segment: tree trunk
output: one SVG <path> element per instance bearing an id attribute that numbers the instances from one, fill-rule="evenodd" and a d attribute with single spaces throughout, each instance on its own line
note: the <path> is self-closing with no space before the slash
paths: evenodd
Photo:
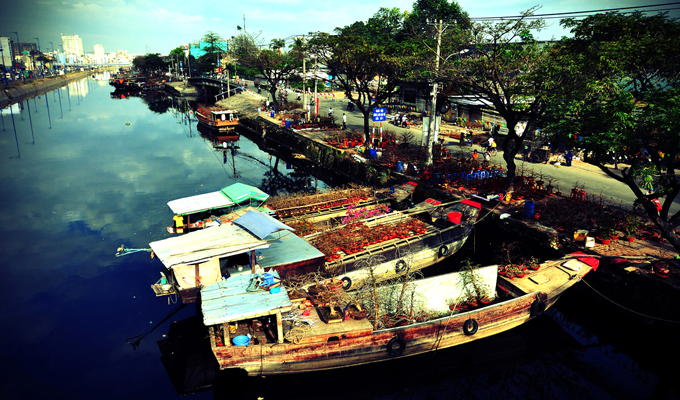
<path id="1" fill-rule="evenodd" d="M 373 147 L 373 143 L 371 143 L 371 135 L 369 123 L 369 115 L 370 111 L 366 110 L 363 115 L 364 119 L 364 127 L 365 139 L 366 143 L 370 143 L 370 147 Z"/>
<path id="2" fill-rule="evenodd" d="M 513 191 L 516 172 L 515 156 L 520 148 L 523 139 L 517 135 L 515 131 L 516 125 L 516 121 L 508 121 L 507 124 L 508 130 L 508 134 L 502 145 L 503 154 L 503 158 L 506 162 L 507 168 L 507 187 L 508 191 Z"/>
<path id="3" fill-rule="evenodd" d="M 271 94 L 272 98 L 272 102 L 278 111 L 278 106 L 279 106 L 276 96 L 277 89 L 275 85 L 271 85 L 270 88 L 269 93 Z"/>

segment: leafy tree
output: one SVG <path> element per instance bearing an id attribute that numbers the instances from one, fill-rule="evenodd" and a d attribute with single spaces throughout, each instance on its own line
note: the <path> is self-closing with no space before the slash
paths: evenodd
<path id="1" fill-rule="evenodd" d="M 427 31 L 429 24 L 442 20 L 444 24 L 457 24 L 461 30 L 468 30 L 471 26 L 471 22 L 468 13 L 462 10 L 461 6 L 455 1 L 448 2 L 447 0 L 416 0 L 413 6 L 413 10 L 408 16 L 405 22 L 405 28 L 412 33 L 421 33 Z"/>
<path id="2" fill-rule="evenodd" d="M 440 61 L 440 79 L 449 81 L 459 93 L 473 96 L 479 100 L 491 102 L 498 113 L 507 123 L 508 133 L 505 141 L 501 144 L 504 159 L 507 164 L 508 186 L 512 191 L 516 169 L 515 157 L 525 137 L 519 135 L 516 130 L 520 122 L 527 122 L 527 130 L 545 110 L 545 101 L 542 95 L 548 88 L 543 76 L 547 62 L 547 52 L 543 46 L 534 40 L 530 32 L 544 28 L 544 21 L 526 19 L 533 14 L 534 8 L 522 13 L 521 18 L 494 22 L 487 21 L 473 24 L 469 32 L 453 31 L 443 39 Z"/>
<path id="3" fill-rule="evenodd" d="M 310 53 L 318 57 L 319 62 L 327 68 L 344 91 L 348 99 L 355 104 L 364 116 L 364 134 L 369 141 L 369 117 L 373 109 L 380 107 L 383 103 L 398 92 L 399 85 L 407 76 L 413 65 L 412 59 L 416 53 L 412 42 L 398 42 L 389 38 L 398 31 L 398 27 L 403 23 L 403 16 L 399 17 L 395 9 L 389 10 L 383 8 L 365 24 L 360 21 L 343 28 L 336 28 L 334 35 L 321 33 L 311 40 L 309 46 Z M 382 25 L 377 21 L 389 21 L 391 26 Z"/>
<path id="4" fill-rule="evenodd" d="M 285 40 L 278 38 L 280 39 L 272 39 L 272 40 L 269 47 L 273 50 L 276 50 L 281 51 L 285 46 Z"/>
<path id="5" fill-rule="evenodd" d="M 239 55 L 239 62 L 244 65 L 257 69 L 260 73 L 266 77 L 269 83 L 269 91 L 272 97 L 274 104 L 279 105 L 276 98 L 277 86 L 280 82 L 284 82 L 292 73 L 300 68 L 302 64 L 302 54 L 296 51 L 291 51 L 284 53 L 277 50 L 265 49 L 254 53 L 247 53 Z"/>
<path id="6" fill-rule="evenodd" d="M 552 80 L 554 89 L 545 95 L 548 106 L 545 117 L 545 127 L 570 140 L 572 145 L 583 148 L 588 155 L 586 161 L 597 166 L 610 177 L 626 184 L 642 203 L 648 215 L 661 231 L 663 236 L 680 252 L 680 239 L 673 231 L 680 223 L 680 211 L 670 215 L 670 208 L 680 192 L 680 179 L 676 171 L 680 164 L 680 65 L 676 41 L 680 34 L 680 23 L 664 14 L 649 16 L 638 12 L 629 14 L 609 13 L 594 15 L 579 21 L 568 19 L 561 21 L 562 25 L 571 29 L 575 37 L 567 39 L 553 52 Z M 615 173 L 605 165 L 608 152 L 633 155 L 630 167 Z M 651 200 L 665 197 L 660 213 Z M 648 153 L 649 157 L 634 157 L 642 149 Z M 647 193 L 653 187 L 654 193 Z"/>
<path id="7" fill-rule="evenodd" d="M 229 45 L 229 52 L 236 58 L 255 55 L 259 50 L 260 46 L 262 45 L 262 41 L 259 37 L 261 32 L 256 34 L 243 32 L 236 36 L 232 36 Z M 241 27 L 237 26 L 237 30 L 241 31 Z"/>
<path id="8" fill-rule="evenodd" d="M 166 68 L 167 64 L 161 57 L 159 53 L 154 53 L 142 56 L 138 56 L 133 59 L 133 66 L 138 69 L 144 71 L 153 71 L 162 69 Z"/>
<path id="9" fill-rule="evenodd" d="M 177 61 L 182 63 L 181 69 L 186 71 L 188 67 L 188 63 L 185 56 L 184 48 L 183 46 L 179 46 L 174 49 L 170 51 L 168 57 L 168 61 L 174 65 Z M 195 64 L 196 60 L 190 53 L 188 62 L 189 61 L 192 65 Z"/>
<path id="10" fill-rule="evenodd" d="M 200 41 L 207 44 L 202 47 L 203 54 L 198 57 L 195 62 L 192 63 L 192 68 L 195 68 L 199 72 L 212 72 L 217 68 L 218 60 L 222 58 L 227 52 L 227 47 L 223 38 L 219 35 L 211 31 L 208 31 Z"/>

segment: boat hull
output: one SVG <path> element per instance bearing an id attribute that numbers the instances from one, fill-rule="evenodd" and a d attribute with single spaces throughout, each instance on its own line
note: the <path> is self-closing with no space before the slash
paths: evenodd
<path id="1" fill-rule="evenodd" d="M 196 114 L 199 124 L 203 127 L 214 133 L 218 133 L 218 138 L 221 136 L 229 136 L 227 137 L 236 136 L 237 138 L 237 133 L 233 132 L 235 128 L 239 123 L 238 119 L 228 120 L 213 120 L 197 112 Z M 225 135 L 226 133 L 230 133 L 229 135 Z"/>
<path id="2" fill-rule="evenodd" d="M 308 372 L 352 366 L 389 360 L 426 353 L 467 343 L 503 332 L 518 326 L 534 318 L 531 314 L 531 307 L 535 300 L 535 295 L 529 294 L 522 297 L 477 311 L 472 311 L 433 321 L 400 328 L 394 328 L 354 337 L 335 336 L 323 342 L 317 342 L 294 344 L 263 344 L 244 347 L 212 347 L 221 369 L 234 368 L 241 368 L 247 371 L 249 375 L 272 375 Z M 478 330 L 472 335 L 466 334 L 463 327 L 465 322 L 473 318 L 478 323 Z M 403 341 L 403 353 L 401 347 L 400 341 Z"/>
<path id="3" fill-rule="evenodd" d="M 554 304 L 564 292 L 578 282 L 597 265 L 583 261 L 561 259 L 523 278 L 511 279 L 499 276 L 495 285 L 497 296 L 491 303 L 461 312 L 455 311 L 436 319 L 383 329 L 374 330 L 372 323 L 367 320 L 346 319 L 342 322 L 333 324 L 316 324 L 312 320 L 310 333 L 299 338 L 296 342 L 278 340 L 275 344 L 264 339 L 246 346 L 217 346 L 215 325 L 210 326 L 211 346 L 221 369 L 237 368 L 244 369 L 250 375 L 273 375 L 299 373 L 353 366 L 384 361 L 427 353 L 467 343 L 501 333 L 523 324 L 540 315 Z M 423 296 L 441 298 L 453 308 L 447 288 L 443 295 L 427 285 L 419 286 Z M 448 288 L 450 284 L 441 277 L 432 277 L 424 281 L 435 282 Z M 460 300 L 455 293 L 457 289 L 451 288 L 451 297 Z M 497 273 L 494 265 L 491 273 Z"/>

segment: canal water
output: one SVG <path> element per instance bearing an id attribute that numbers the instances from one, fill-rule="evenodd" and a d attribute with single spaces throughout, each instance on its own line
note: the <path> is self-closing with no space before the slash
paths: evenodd
<path id="1" fill-rule="evenodd" d="M 162 356 L 158 343 L 169 335 L 169 326 L 191 326 L 196 307 L 188 306 L 171 315 L 178 307 L 166 297 L 156 298 L 150 287 L 159 277 L 160 262 L 144 251 L 122 257 L 114 256 L 119 245 L 144 250 L 150 242 L 168 237 L 165 228 L 173 217 L 167 206 L 168 200 L 217 190 L 236 181 L 254 185 L 272 194 L 282 191 L 294 191 L 327 186 L 285 162 L 270 156 L 244 137 L 233 152 L 214 151 L 211 143 L 196 130 L 196 120 L 187 104 L 167 96 L 114 96 L 105 75 L 84 79 L 2 110 L 0 132 L 0 222 L 0 252 L 3 287 L 0 311 L 4 321 L 0 335 L 1 397 L 6 399 L 64 398 L 85 399 L 175 399 L 178 390 L 201 386 L 215 389 L 191 395 L 195 398 L 266 399 L 327 399 L 362 398 L 373 399 L 525 398 L 548 399 L 644 397 L 653 391 L 659 379 L 591 332 L 558 309 L 515 330 L 465 346 L 419 357 L 334 371 L 279 378 L 248 378 L 236 373 L 211 371 L 211 358 L 199 353 L 181 354 L 184 364 L 172 366 L 173 356 Z M 174 386 L 169 371 L 192 370 L 196 374 Z M 481 250 L 482 239 L 472 237 L 465 249 L 469 254 Z M 572 312 L 579 299 L 563 299 Z"/>

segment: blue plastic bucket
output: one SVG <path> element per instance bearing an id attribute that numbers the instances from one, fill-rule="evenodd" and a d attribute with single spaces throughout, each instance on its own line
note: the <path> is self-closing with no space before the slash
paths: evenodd
<path id="1" fill-rule="evenodd" d="M 275 112 L 273 111 L 271 111 L 270 116 L 273 118 L 275 116 Z"/>
<path id="2" fill-rule="evenodd" d="M 524 205 L 525 213 L 525 218 L 532 218 L 532 217 L 534 213 L 534 202 L 529 200 L 530 201 L 525 201 Z"/>
<path id="3" fill-rule="evenodd" d="M 403 166 L 403 162 L 401 161 L 397 161 L 396 164 L 396 172 L 403 172 L 404 168 Z"/>
<path id="4" fill-rule="evenodd" d="M 250 341 L 250 338 L 247 336 L 241 335 L 233 338 L 233 344 L 236 346 L 248 346 Z"/>
<path id="5" fill-rule="evenodd" d="M 369 158 L 372 160 L 377 158 L 377 149 L 370 149 L 369 154 Z"/>
<path id="6" fill-rule="evenodd" d="M 291 121 L 287 120 L 285 122 L 285 126 L 286 128 L 290 128 L 291 126 Z"/>

